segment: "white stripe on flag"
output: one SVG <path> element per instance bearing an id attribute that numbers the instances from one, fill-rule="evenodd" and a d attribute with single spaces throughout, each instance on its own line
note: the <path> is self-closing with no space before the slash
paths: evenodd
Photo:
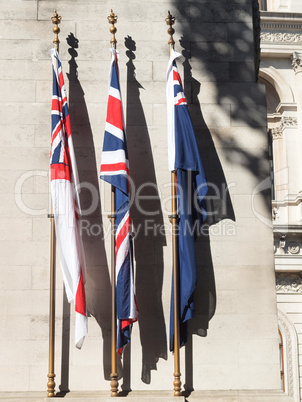
<path id="1" fill-rule="evenodd" d="M 58 110 L 52 110 L 51 113 L 51 115 L 59 115 L 61 118 L 63 115 L 63 113 Z"/>
<path id="2" fill-rule="evenodd" d="M 52 58 L 53 70 L 56 76 L 56 81 L 59 82 L 58 79 L 58 60 L 56 56 L 56 51 L 53 47 L 52 49 L 50 49 L 51 56 Z"/>
<path id="3" fill-rule="evenodd" d="M 174 96 L 174 100 L 175 104 L 178 104 L 180 99 L 184 99 L 184 101 L 181 102 L 181 104 L 187 104 L 187 102 L 185 100 L 186 99 L 184 94 L 183 92 L 179 92 L 175 98 Z"/>
<path id="4" fill-rule="evenodd" d="M 131 270 L 130 273 L 130 292 L 131 297 L 130 298 L 130 314 L 129 318 L 133 319 L 137 319 L 137 312 L 136 307 L 134 293 L 135 295 L 134 286 L 134 277 L 133 270 Z M 131 266 L 133 265 L 132 258 L 131 253 L 130 252 Z"/>
<path id="5" fill-rule="evenodd" d="M 117 150 L 115 151 L 103 151 L 102 156 L 101 165 L 106 164 L 112 164 L 121 163 L 125 163 L 128 168 L 129 163 L 127 159 L 126 160 L 126 155 L 124 150 Z"/>
<path id="6" fill-rule="evenodd" d="M 122 140 L 124 140 L 124 138 L 123 131 L 117 127 L 107 122 L 106 121 L 105 127 L 105 131 L 107 131 L 109 133 Z"/>
<path id="7" fill-rule="evenodd" d="M 114 170 L 116 171 L 109 170 L 111 171 L 102 170 L 101 173 L 100 177 L 103 178 L 103 176 L 109 176 L 122 175 L 127 176 L 127 171 L 123 170 Z"/>
<path id="8" fill-rule="evenodd" d="M 119 248 L 116 253 L 116 280 L 118 276 L 118 275 L 122 265 L 124 262 L 127 255 L 129 251 L 129 232 L 125 237 Z"/>
<path id="9" fill-rule="evenodd" d="M 57 99 L 55 100 L 61 101 L 61 97 L 56 95 L 54 95 L 53 94 L 52 99 Z"/>
<path id="10" fill-rule="evenodd" d="M 116 237 L 117 237 L 121 229 L 125 223 L 126 221 L 129 217 L 129 211 L 127 211 L 124 216 L 116 230 Z"/>
<path id="11" fill-rule="evenodd" d="M 121 101 L 120 91 L 118 89 L 114 88 L 111 86 L 110 85 L 109 91 L 109 95 Z"/>
<path id="12" fill-rule="evenodd" d="M 51 153 L 53 154 L 54 151 L 57 147 L 61 141 L 62 135 L 62 130 L 58 131 L 56 136 L 54 137 L 53 138 Z M 57 127 L 56 128 L 57 130 Z"/>
<path id="13" fill-rule="evenodd" d="M 121 267 L 129 250 L 129 232 L 127 229 L 127 233 L 123 241 L 120 245 L 120 246 L 116 251 L 116 278 Z M 116 239 L 117 239 L 120 232 L 123 229 L 126 222 L 129 218 L 129 211 L 127 211 L 124 216 L 116 230 Z"/>

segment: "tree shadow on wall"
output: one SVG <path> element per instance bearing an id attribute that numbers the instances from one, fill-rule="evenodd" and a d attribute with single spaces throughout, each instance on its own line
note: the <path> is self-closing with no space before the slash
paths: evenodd
<path id="1" fill-rule="evenodd" d="M 205 122 L 198 99 L 198 95 L 200 91 L 201 85 L 197 80 L 192 77 L 192 68 L 189 61 L 190 57 L 190 52 L 187 46 L 187 42 L 183 36 L 180 43 L 184 50 L 182 52 L 185 59 L 183 63 L 184 71 L 184 89 L 195 133 L 205 170 L 208 186 L 208 191 L 206 199 L 207 218 L 197 239 L 196 246 L 198 266 L 198 280 L 194 295 L 196 308 L 196 312 L 194 318 L 188 322 L 188 341 L 185 346 L 185 375 L 184 394 L 188 396 L 193 389 L 193 362 L 192 335 L 195 334 L 206 338 L 209 325 L 209 321 L 213 318 L 216 308 L 216 291 L 214 271 L 209 233 L 210 226 L 216 224 L 225 219 L 229 219 L 235 222 L 235 216 L 224 172 L 209 130 Z"/>
<path id="2" fill-rule="evenodd" d="M 210 132 L 215 138 L 215 143 L 219 148 L 220 153 L 227 161 L 250 171 L 259 182 L 267 177 L 268 167 L 268 146 L 257 150 L 256 156 L 247 138 L 244 145 L 240 127 L 248 127 L 252 128 L 267 127 L 265 93 L 261 86 L 254 84 L 257 79 L 257 70 L 260 61 L 259 46 L 260 34 L 258 1 L 254 0 L 241 4 L 223 3 L 215 1 L 206 4 L 202 3 L 189 3 L 178 0 L 174 0 L 174 11 L 176 16 L 175 29 L 182 37 L 181 45 L 189 55 L 186 59 L 190 58 L 190 65 L 199 77 L 200 83 L 195 82 L 188 74 L 186 78 L 191 85 L 192 97 L 190 107 L 193 123 L 201 129 L 204 124 L 204 118 L 201 123 L 195 118 L 194 113 L 199 107 L 199 101 L 207 104 L 220 105 L 219 114 L 208 116 L 208 120 L 211 125 Z M 219 120 L 223 114 L 231 118 L 230 136 L 225 126 Z M 270 211 L 270 204 L 266 194 L 262 194 L 265 199 L 268 211 Z M 207 93 L 208 85 L 203 87 L 203 83 L 212 84 L 211 93 Z M 208 162 L 208 169 L 214 168 Z"/>
<path id="3" fill-rule="evenodd" d="M 88 315 L 94 317 L 101 330 L 100 335 L 103 339 L 103 366 L 105 379 L 110 380 L 111 364 L 111 310 L 106 307 L 111 305 L 111 288 L 104 243 L 104 234 L 99 193 L 99 178 L 97 173 L 100 169 L 96 164 L 95 147 L 85 99 L 85 95 L 78 76 L 76 58 L 78 54 L 79 41 L 71 32 L 67 39 L 70 54 L 68 80 L 69 78 L 69 97 L 71 128 L 78 169 L 79 179 L 81 188 L 80 197 L 82 211 L 81 230 L 86 259 L 87 272 L 86 293 L 86 299 Z M 63 321 L 65 329 L 63 327 L 62 351 L 62 374 L 60 389 L 62 393 L 68 391 L 68 378 L 69 354 L 65 351 L 69 348 L 68 317 L 68 311 L 65 306 Z M 99 365 L 98 356 L 95 356 L 95 365 Z M 101 376 L 100 372 L 95 374 Z"/>
<path id="4" fill-rule="evenodd" d="M 140 98 L 140 90 L 144 89 L 136 79 L 134 62 L 135 58 L 136 45 L 134 40 L 129 36 L 125 38 L 126 54 L 128 58 L 127 67 L 127 106 L 126 111 L 127 137 L 130 165 L 130 173 L 134 186 L 135 193 L 137 197 L 131 208 L 131 212 L 134 231 L 134 250 L 136 265 L 136 291 L 138 306 L 140 312 L 138 321 L 142 351 L 142 368 L 141 379 L 146 384 L 151 384 L 151 370 L 156 370 L 159 358 L 167 359 L 167 343 L 162 301 L 163 273 L 163 248 L 166 244 L 165 234 L 160 231 L 164 226 L 160 200 L 158 192 L 149 134 L 145 117 Z"/>
<path id="5" fill-rule="evenodd" d="M 249 4 L 223 3 L 216 1 L 206 3 L 196 2 L 192 3 L 174 0 L 172 14 L 176 17 L 175 30 L 181 38 L 180 44 L 183 49 L 184 63 L 184 86 L 193 125 L 203 161 L 208 182 L 210 183 L 207 208 L 210 213 L 206 222 L 208 229 L 213 225 L 221 227 L 235 221 L 235 214 L 228 189 L 234 184 L 227 182 L 222 166 L 228 164 L 250 172 L 255 177 L 255 183 L 267 178 L 268 168 L 267 148 L 263 146 L 255 151 L 250 145 L 250 138 L 242 136 L 241 127 L 257 128 L 266 126 L 265 93 L 255 84 L 255 54 L 253 25 L 251 21 L 251 12 L 257 14 L 257 1 L 253 0 Z M 195 293 L 196 307 L 196 315 L 189 323 L 189 337 L 186 347 L 186 357 L 185 389 L 188 395 L 193 388 L 192 334 L 207 336 L 207 324 L 215 312 L 216 301 L 215 284 L 210 241 L 206 225 L 197 243 L 197 253 L 199 264 L 199 277 Z M 271 214 L 268 194 L 262 193 L 266 203 L 268 214 Z M 192 77 L 191 71 L 195 72 L 198 80 Z M 258 25 L 254 17 L 254 26 Z M 252 129 L 247 132 L 251 135 Z M 216 108 L 217 112 L 212 111 Z"/>

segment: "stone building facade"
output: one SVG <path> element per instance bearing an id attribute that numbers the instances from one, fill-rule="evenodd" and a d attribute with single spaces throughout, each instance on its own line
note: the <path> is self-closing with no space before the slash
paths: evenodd
<path id="1" fill-rule="evenodd" d="M 283 354 L 284 388 L 287 393 L 293 396 L 295 401 L 300 401 L 301 393 L 301 351 L 302 297 L 301 293 L 302 283 L 301 272 L 302 254 L 301 249 L 302 243 L 301 220 L 301 162 L 300 151 L 302 143 L 301 135 L 302 125 L 302 97 L 302 66 L 301 62 L 302 40 L 302 4 L 298 1 L 286 1 L 261 1 L 261 58 L 260 81 L 266 84 L 267 98 L 267 113 L 272 175 L 272 211 L 274 238 L 275 256 L 276 286 L 279 330 L 283 345 Z"/>
<path id="2" fill-rule="evenodd" d="M 279 315 L 276 300 L 270 182 L 272 169 L 268 156 L 267 118 L 264 86 L 256 83 L 259 60 L 259 23 L 256 0 L 185 1 L 177 0 L 81 1 L 12 0 L 0 2 L 0 77 L 3 96 L 0 101 L 1 168 L 0 311 L 0 397 L 7 398 L 6 392 L 37 392 L 36 401 L 46 392 L 48 351 L 49 261 L 50 235 L 48 215 L 50 210 L 49 180 L 50 117 L 52 75 L 49 51 L 53 39 L 51 17 L 55 8 L 62 17 L 60 37 L 60 53 L 68 96 L 73 137 L 81 184 L 81 200 L 84 213 L 82 228 L 88 275 L 86 288 L 90 330 L 81 351 L 74 348 L 74 314 L 64 295 L 59 260 L 57 265 L 56 326 L 56 391 L 110 392 L 110 239 L 107 215 L 110 211 L 110 190 L 98 177 L 105 122 L 110 55 L 109 48 L 110 33 L 107 18 L 112 8 L 118 16 L 117 33 L 121 87 L 124 105 L 131 174 L 136 195 L 132 208 L 136 273 L 136 290 L 140 316 L 133 329 L 132 341 L 118 367 L 120 389 L 126 393 L 132 390 L 148 393 L 173 389 L 173 355 L 168 351 L 169 313 L 171 280 L 170 177 L 167 161 L 165 82 L 168 53 L 168 37 L 165 19 L 169 9 L 176 18 L 175 47 L 182 55 L 178 63 L 210 189 L 207 200 L 208 220 L 198 240 L 199 280 L 196 291 L 196 317 L 190 322 L 188 343 L 181 350 L 182 383 L 188 399 L 209 400 L 221 391 L 238 401 L 267 400 L 293 400 L 296 395 L 289 380 L 283 394 L 280 387 L 278 325 L 286 342 L 287 378 L 298 380 L 299 374 L 293 363 L 297 355 L 297 323 L 289 324 L 289 309 L 299 297 L 299 291 L 291 292 L 277 291 Z M 273 152 L 286 139 L 291 150 L 298 155 L 298 133 L 300 101 L 287 86 L 298 88 L 300 75 L 289 69 L 284 69 L 285 92 L 279 104 L 270 73 L 273 65 L 268 51 L 267 60 L 262 52 L 261 79 L 271 91 L 269 107 L 277 109 L 269 117 L 268 126 L 276 140 L 272 141 Z M 297 266 L 300 257 L 299 232 L 283 231 L 285 210 L 294 211 L 293 225 L 299 215 L 299 178 L 296 170 L 289 191 L 295 198 L 285 205 L 282 198 L 287 190 L 274 174 L 277 198 L 273 196 L 276 261 L 293 261 Z M 270 29 L 262 30 L 262 46 L 268 42 L 271 49 Z M 282 171 L 286 152 L 284 148 L 275 164 Z M 289 175 L 299 166 L 299 159 L 290 158 Z M 286 289 L 289 278 L 283 277 L 279 289 Z M 279 62 L 282 71 L 282 62 L 292 63 L 289 54 Z M 293 45 L 296 59 L 299 48 Z M 286 235 L 281 244 L 279 233 Z"/>

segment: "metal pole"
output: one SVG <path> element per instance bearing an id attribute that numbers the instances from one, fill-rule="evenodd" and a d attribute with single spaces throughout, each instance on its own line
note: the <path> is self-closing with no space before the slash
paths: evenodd
<path id="1" fill-rule="evenodd" d="M 111 396 L 114 397 L 118 396 L 118 385 L 117 362 L 117 328 L 116 305 L 116 283 L 115 260 L 115 217 L 116 219 L 115 210 L 115 187 L 111 185 L 111 214 L 109 217 L 111 221 L 111 276 L 112 298 L 111 302 L 112 306 L 112 315 L 111 326 L 112 330 L 111 337 L 111 375 L 110 373 L 111 380 L 110 384 L 111 388 Z M 111 24 L 110 31 L 112 35 L 110 42 L 111 45 L 115 50 L 117 41 L 116 42 L 115 34 L 117 30 L 114 24 L 117 22 L 117 16 L 113 13 L 112 9 L 110 14 L 107 18 L 110 24 Z"/>
<path id="2" fill-rule="evenodd" d="M 52 202 L 51 205 L 51 214 L 47 215 L 50 219 L 51 227 L 51 234 L 50 257 L 50 293 L 49 316 L 49 369 L 47 387 L 47 397 L 55 397 L 55 380 L 54 382 L 55 375 L 54 370 L 55 338 L 55 297 L 56 289 L 55 285 L 56 279 L 56 243 L 55 226 Z M 60 29 L 58 25 L 61 21 L 61 18 L 54 9 L 54 14 L 52 18 L 51 18 L 53 25 L 54 23 L 53 32 L 55 35 L 53 42 L 55 48 L 59 51 L 59 41 L 58 36 Z"/>
<path id="3" fill-rule="evenodd" d="M 51 236 L 50 259 L 50 293 L 49 316 L 49 369 L 47 387 L 47 396 L 51 397 L 55 396 L 55 384 L 54 377 L 55 379 L 54 366 L 55 338 L 55 296 L 56 288 L 55 290 L 56 268 L 56 243 L 55 230 L 53 210 L 48 216 L 50 218 L 51 228 Z"/>
<path id="4" fill-rule="evenodd" d="M 174 311 L 173 310 L 174 317 L 174 383 L 173 381 L 174 389 L 174 396 L 181 396 L 181 383 L 180 376 L 181 378 L 180 367 L 180 344 L 179 321 L 179 290 L 178 279 L 179 275 L 178 270 L 178 255 L 177 230 L 178 219 L 177 208 L 177 178 L 176 171 L 171 171 L 171 201 L 172 213 L 171 217 L 172 229 L 172 246 L 173 268 L 173 299 Z M 171 36 L 168 42 L 169 46 L 169 57 L 170 55 L 175 43 L 173 37 L 175 31 L 172 26 L 175 22 L 175 18 L 168 11 L 168 15 L 165 20 L 168 26 L 169 24 L 168 34 Z"/>

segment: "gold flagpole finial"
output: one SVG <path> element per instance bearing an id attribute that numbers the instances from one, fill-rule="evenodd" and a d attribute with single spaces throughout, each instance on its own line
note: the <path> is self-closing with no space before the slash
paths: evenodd
<path id="1" fill-rule="evenodd" d="M 172 16 L 170 12 L 171 11 L 168 11 L 168 15 L 165 20 L 167 25 L 169 25 L 170 26 L 167 32 L 170 36 L 170 38 L 168 44 L 173 47 L 175 43 L 174 38 L 173 40 L 173 35 L 175 32 L 174 28 L 172 26 L 175 22 L 175 17 Z"/>
<path id="2" fill-rule="evenodd" d="M 53 28 L 53 32 L 55 35 L 54 40 L 53 38 L 54 49 L 55 47 L 58 51 L 59 50 L 59 46 L 60 40 L 59 42 L 58 34 L 60 33 L 60 29 L 58 25 L 61 23 L 61 16 L 59 16 L 56 10 L 54 10 L 54 14 L 51 18 L 52 22 L 55 26 Z"/>
<path id="3" fill-rule="evenodd" d="M 115 25 L 117 22 L 117 18 L 118 18 L 114 13 L 112 9 L 110 14 L 107 18 L 109 23 L 113 26 L 110 27 L 110 32 L 112 35 L 110 42 L 111 46 L 116 49 L 116 45 L 117 41 L 116 42 L 115 34 L 117 31 Z"/>

